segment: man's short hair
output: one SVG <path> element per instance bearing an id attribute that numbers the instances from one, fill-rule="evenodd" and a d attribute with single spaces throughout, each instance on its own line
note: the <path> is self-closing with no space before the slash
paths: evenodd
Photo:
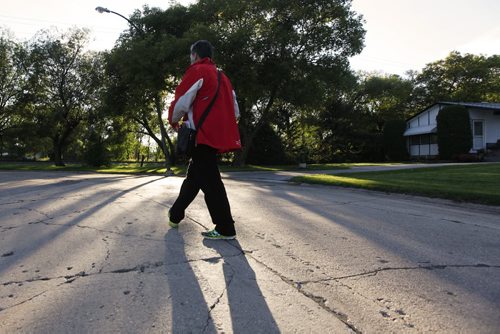
<path id="1" fill-rule="evenodd" d="M 213 47 L 211 43 L 209 41 L 205 40 L 200 40 L 191 45 L 191 53 L 195 53 L 201 58 L 206 58 L 204 57 L 212 58 L 213 56 Z"/>

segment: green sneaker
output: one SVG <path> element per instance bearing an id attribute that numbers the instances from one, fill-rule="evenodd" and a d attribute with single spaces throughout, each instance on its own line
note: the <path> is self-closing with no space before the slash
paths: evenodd
<path id="1" fill-rule="evenodd" d="M 180 223 L 175 223 L 171 221 L 170 216 L 170 210 L 168 214 L 168 219 L 169 219 L 168 223 L 171 228 L 178 228 L 179 224 Z"/>
<path id="2" fill-rule="evenodd" d="M 236 237 L 236 235 L 228 236 L 222 235 L 214 229 L 213 230 L 206 232 L 201 232 L 202 236 L 206 239 L 221 240 L 228 240 L 235 239 Z"/>

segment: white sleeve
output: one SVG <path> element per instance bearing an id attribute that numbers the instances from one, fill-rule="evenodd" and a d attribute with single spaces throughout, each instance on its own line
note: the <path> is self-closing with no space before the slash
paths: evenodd
<path id="1" fill-rule="evenodd" d="M 203 85 L 203 79 L 199 79 L 196 83 L 192 85 L 188 91 L 182 96 L 178 100 L 174 108 L 172 118 L 172 122 L 175 123 L 179 122 L 184 116 L 191 108 L 198 91 Z"/>
<path id="2" fill-rule="evenodd" d="M 239 108 L 237 101 L 236 95 L 234 90 L 231 92 L 233 93 L 234 109 L 236 119 L 237 121 L 240 117 L 240 113 Z"/>

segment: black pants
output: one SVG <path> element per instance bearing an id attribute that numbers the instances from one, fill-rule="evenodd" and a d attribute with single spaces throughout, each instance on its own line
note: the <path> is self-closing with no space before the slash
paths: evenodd
<path id="1" fill-rule="evenodd" d="M 194 150 L 188 167 L 186 179 L 184 180 L 178 197 L 170 210 L 170 218 L 172 222 L 177 223 L 181 221 L 185 216 L 185 210 L 196 197 L 201 188 L 205 196 L 205 201 L 209 211 L 212 221 L 216 226 L 215 228 L 220 234 L 230 236 L 235 234 L 234 221 L 231 214 L 230 207 L 225 188 L 221 178 L 217 163 L 217 150 L 211 147 L 204 145 L 198 145 Z"/>

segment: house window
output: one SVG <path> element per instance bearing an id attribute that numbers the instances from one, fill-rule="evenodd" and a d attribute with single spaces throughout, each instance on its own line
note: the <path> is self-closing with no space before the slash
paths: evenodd
<path id="1" fill-rule="evenodd" d="M 431 134 L 430 137 L 430 144 L 438 144 L 438 138 L 437 134 Z"/>
<path id="2" fill-rule="evenodd" d="M 418 136 L 411 136 L 410 139 L 410 145 L 420 145 L 420 137 Z"/>
<path id="3" fill-rule="evenodd" d="M 474 121 L 474 125 L 473 132 L 474 136 L 483 136 L 483 122 L 481 121 Z"/>
<path id="4" fill-rule="evenodd" d="M 420 144 L 422 145 L 426 145 L 430 144 L 430 135 L 422 135 L 420 139 Z"/>

